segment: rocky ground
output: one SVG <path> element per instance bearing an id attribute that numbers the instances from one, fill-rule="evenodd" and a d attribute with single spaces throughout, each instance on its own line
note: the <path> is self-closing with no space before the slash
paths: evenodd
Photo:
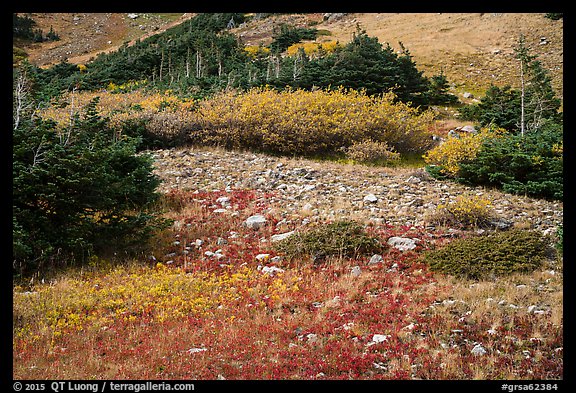
<path id="1" fill-rule="evenodd" d="M 302 224 L 323 220 L 350 219 L 358 221 L 413 226 L 430 226 L 429 218 L 435 211 L 438 205 L 450 202 L 460 195 L 479 195 L 492 201 L 490 207 L 498 222 L 522 228 L 533 228 L 552 234 L 563 221 L 563 203 L 507 194 L 498 191 L 471 187 L 432 178 L 421 168 L 388 168 L 315 161 L 297 158 L 275 157 L 247 152 L 234 152 L 217 149 L 179 148 L 152 152 L 155 162 L 155 173 L 163 180 L 162 191 L 173 189 L 210 191 L 215 190 L 250 189 L 271 193 L 270 204 L 277 213 L 292 220 L 302 220 Z"/>

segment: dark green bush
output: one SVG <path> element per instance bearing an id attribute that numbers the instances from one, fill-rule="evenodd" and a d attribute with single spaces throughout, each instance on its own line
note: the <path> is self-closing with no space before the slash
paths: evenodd
<path id="1" fill-rule="evenodd" d="M 423 261 L 434 271 L 470 279 L 480 279 L 509 274 L 515 272 L 531 272 L 540 266 L 550 251 L 549 242 L 540 232 L 514 229 L 509 231 L 490 234 L 481 236 L 455 240 L 440 249 L 425 252 L 422 256 Z"/>
<path id="2" fill-rule="evenodd" d="M 496 125 L 510 131 L 517 132 L 520 123 L 521 113 L 521 104 L 520 91 L 512 89 L 508 86 L 500 87 L 492 85 L 486 92 L 480 103 L 464 106 L 459 109 L 460 119 L 478 121 L 482 127 L 486 127 L 490 125 Z"/>
<path id="3" fill-rule="evenodd" d="M 152 172 L 152 158 L 146 155 L 136 155 L 136 140 L 125 136 L 120 138 L 108 126 L 107 121 L 99 116 L 95 109 L 97 101 L 91 101 L 82 117 L 76 116 L 69 129 L 57 129 L 56 124 L 37 117 L 20 122 L 13 132 L 13 267 L 15 273 L 30 274 L 47 267 L 61 266 L 83 261 L 92 253 L 116 252 L 140 249 L 152 230 L 163 223 L 149 209 L 158 196 L 155 190 L 160 181 Z"/>
<path id="4" fill-rule="evenodd" d="M 280 27 L 275 29 L 272 37 L 274 41 L 270 45 L 270 49 L 274 52 L 283 52 L 290 46 L 303 40 L 315 40 L 317 33 L 317 29 L 297 27 L 285 24 L 282 24 Z"/>
<path id="5" fill-rule="evenodd" d="M 309 256 L 318 262 L 326 257 L 344 257 L 355 258 L 361 255 L 371 255 L 382 251 L 385 247 L 380 243 L 378 239 L 368 235 L 362 225 L 351 221 L 341 221 L 328 224 L 322 224 L 312 229 L 305 231 L 296 233 L 292 236 L 280 242 L 275 246 L 276 250 L 292 258 L 303 256 Z"/>
<path id="6" fill-rule="evenodd" d="M 563 199 L 563 158 L 562 154 L 563 138 L 562 127 L 558 125 L 552 125 L 537 131 L 528 133 L 524 136 L 516 135 L 488 139 L 484 142 L 475 159 L 461 164 L 457 179 L 464 184 L 498 187 L 506 192 L 550 199 Z"/>
<path id="7" fill-rule="evenodd" d="M 563 253 L 563 225 L 558 226 L 557 235 L 556 249 L 561 253 Z"/>

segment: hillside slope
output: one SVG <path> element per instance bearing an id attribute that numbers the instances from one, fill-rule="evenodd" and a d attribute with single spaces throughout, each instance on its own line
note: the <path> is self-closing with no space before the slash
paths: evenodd
<path id="1" fill-rule="evenodd" d="M 418 66 L 428 76 L 436 74 L 442 70 L 457 88 L 468 90 L 480 96 L 491 82 L 497 85 L 509 84 L 519 86 L 518 64 L 514 57 L 514 48 L 521 33 L 525 36 L 527 45 L 553 76 L 553 85 L 561 98 L 563 93 L 562 81 L 563 73 L 563 20 L 554 21 L 536 13 L 512 13 L 508 14 L 474 13 L 351 13 L 338 18 L 326 18 L 321 14 L 285 15 L 252 22 L 235 30 L 245 44 L 271 43 L 273 27 L 281 23 L 290 23 L 301 26 L 310 25 L 326 32 L 317 41 L 337 40 L 342 43 L 349 42 L 358 25 L 370 35 L 378 38 L 381 43 L 389 43 L 395 49 L 400 50 L 399 41 L 409 50 Z"/>
<path id="2" fill-rule="evenodd" d="M 320 42 L 337 40 L 343 43 L 349 42 L 358 26 L 379 39 L 381 43 L 389 43 L 395 50 L 400 48 L 399 41 L 409 50 L 420 69 L 430 76 L 443 71 L 458 92 L 468 91 L 479 97 L 491 83 L 498 85 L 510 84 L 515 87 L 519 86 L 518 68 L 513 49 L 522 33 L 526 37 L 527 45 L 553 77 L 553 85 L 559 96 L 563 98 L 563 20 L 553 21 L 538 13 L 354 13 L 328 18 L 328 14 L 282 14 L 260 19 L 255 18 L 231 30 L 246 45 L 268 44 L 272 41 L 273 29 L 283 23 L 315 27 L 323 33 L 316 40 Z M 158 33 L 193 16 L 193 13 L 177 14 L 138 14 L 133 15 L 113 13 L 86 13 L 82 14 L 66 13 L 42 14 L 31 14 L 45 32 L 52 26 L 61 37 L 60 41 L 31 45 L 26 48 L 31 62 L 43 67 L 66 59 L 73 63 L 85 63 L 99 52 L 115 50 L 123 43 Z"/>

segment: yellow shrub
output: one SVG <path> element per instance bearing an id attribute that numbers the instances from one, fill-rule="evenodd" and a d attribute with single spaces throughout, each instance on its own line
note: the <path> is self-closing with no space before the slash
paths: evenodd
<path id="1" fill-rule="evenodd" d="M 326 54 L 332 53 L 338 48 L 343 47 L 336 41 L 331 41 L 329 42 L 320 43 L 314 42 L 309 42 L 297 43 L 292 45 L 287 48 L 287 55 L 292 56 L 297 54 L 299 49 L 303 48 L 306 55 L 313 57 L 318 54 L 321 48 Z"/>
<path id="2" fill-rule="evenodd" d="M 210 99 L 199 103 L 197 112 L 198 122 L 202 131 L 193 136 L 196 140 L 220 144 L 226 147 L 237 147 L 250 148 L 286 154 L 313 154 L 334 151 L 360 141 L 371 139 L 376 142 L 386 142 L 400 152 L 415 150 L 424 151 L 432 140 L 428 128 L 433 118 L 430 112 L 419 113 L 413 108 L 401 103 L 393 103 L 394 95 L 388 94 L 378 97 L 369 97 L 363 92 L 342 89 L 331 91 L 320 90 L 310 91 L 288 89 L 280 92 L 264 88 L 255 88 L 244 93 L 222 92 Z"/>
<path id="3" fill-rule="evenodd" d="M 481 226 L 491 219 L 493 215 L 489 208 L 491 204 L 490 200 L 477 195 L 459 195 L 454 202 L 443 204 L 437 206 L 436 212 L 432 218 L 433 222 L 443 225 L 447 225 L 463 227 L 477 227 Z"/>
<path id="4" fill-rule="evenodd" d="M 445 175 L 452 177 L 456 176 L 459 170 L 459 164 L 474 159 L 483 143 L 487 138 L 498 137 L 507 131 L 502 129 L 492 130 L 484 128 L 475 134 L 471 133 L 463 134 L 459 138 L 453 137 L 449 138 L 441 144 L 427 152 L 423 157 L 428 165 L 436 165 L 441 167 L 440 172 Z"/>
<path id="5" fill-rule="evenodd" d="M 243 48 L 251 58 L 254 59 L 258 58 L 260 56 L 266 56 L 270 53 L 270 49 L 266 47 L 262 46 L 254 45 L 247 45 Z"/>
<path id="6" fill-rule="evenodd" d="M 370 140 L 360 142 L 356 142 L 346 150 L 346 156 L 352 160 L 364 163 L 386 161 L 395 161 L 400 159 L 400 154 L 392 150 L 386 142 L 377 142 Z"/>

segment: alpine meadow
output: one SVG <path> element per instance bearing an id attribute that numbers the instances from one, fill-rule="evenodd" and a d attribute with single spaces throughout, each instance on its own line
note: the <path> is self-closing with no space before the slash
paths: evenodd
<path id="1" fill-rule="evenodd" d="M 389 380 L 528 381 L 547 391 L 564 387 L 563 184 L 563 13 L 543 13 L 13 13 L 13 155 L 12 376 L 14 380 Z"/>

